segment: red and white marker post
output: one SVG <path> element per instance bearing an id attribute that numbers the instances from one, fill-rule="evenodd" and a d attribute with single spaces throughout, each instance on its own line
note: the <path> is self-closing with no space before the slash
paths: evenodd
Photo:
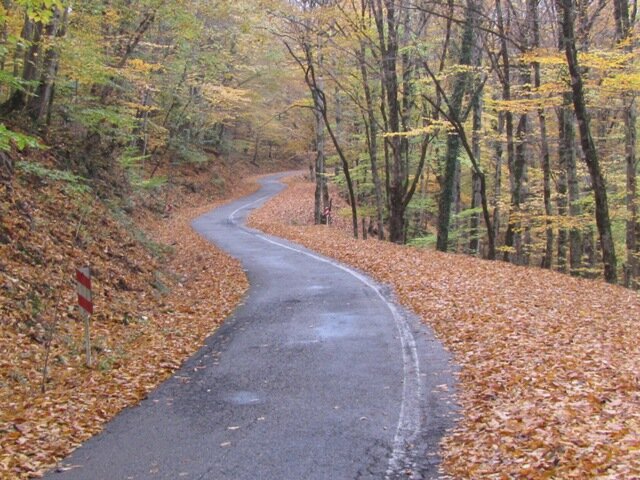
<path id="1" fill-rule="evenodd" d="M 324 208 L 323 213 L 324 220 L 326 225 L 329 226 L 331 223 L 331 208 L 328 206 Z"/>
<path id="2" fill-rule="evenodd" d="M 90 317 L 93 313 L 93 309 L 91 285 L 91 278 L 90 269 L 87 267 L 77 269 L 76 274 L 76 282 L 77 286 L 78 302 L 82 316 L 84 321 L 84 325 L 86 361 L 87 366 L 91 367 L 91 354 L 90 331 Z"/>

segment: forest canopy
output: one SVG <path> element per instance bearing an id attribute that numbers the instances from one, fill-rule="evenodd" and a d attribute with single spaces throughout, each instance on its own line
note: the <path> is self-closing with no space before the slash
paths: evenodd
<path id="1" fill-rule="evenodd" d="M 382 239 L 552 269 L 637 287 L 640 276 L 640 230 L 637 204 L 636 93 L 640 84 L 636 43 L 636 5 L 624 0 L 522 0 L 462 1 L 382 0 L 218 1 L 144 0 L 120 1 L 6 0 L 0 10 L 2 47 L 0 51 L 0 147 L 3 151 L 49 144 L 64 167 L 89 178 L 112 179 L 113 168 L 123 170 L 127 182 L 143 188 L 162 188 L 171 169 L 238 154 L 255 163 L 295 157 L 316 176 L 315 221 L 321 223 L 330 204 L 327 182 L 334 181 L 348 198 L 354 235 L 372 234 Z"/>
<path id="2" fill-rule="evenodd" d="M 358 210 L 374 227 L 367 230 L 395 242 L 435 246 L 438 250 L 459 252 L 526 265 L 537 265 L 587 277 L 603 275 L 607 281 L 637 286 L 640 258 L 637 204 L 636 105 L 638 68 L 635 31 L 637 8 L 625 0 L 609 2 L 562 0 L 488 1 L 469 0 L 462 2 L 384 0 L 291 2 L 277 10 L 278 32 L 304 76 L 316 110 L 317 171 L 337 162 L 342 169 L 341 178 L 350 191 L 354 235 L 358 236 Z M 336 153 L 334 157 L 323 154 L 325 128 Z M 327 197 L 317 193 L 316 219 Z M 317 190 L 324 190 L 324 177 L 319 176 Z"/>

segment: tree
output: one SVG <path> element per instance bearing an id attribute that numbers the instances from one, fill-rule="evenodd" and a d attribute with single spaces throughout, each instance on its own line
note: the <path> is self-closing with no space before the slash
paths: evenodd
<path id="1" fill-rule="evenodd" d="M 634 92 L 628 92 L 623 96 L 624 106 L 623 111 L 625 146 L 626 188 L 626 203 L 627 209 L 626 236 L 627 262 L 625 270 L 625 285 L 632 286 L 632 279 L 640 277 L 640 224 L 638 220 L 637 191 L 637 177 L 638 161 L 636 153 L 637 143 L 636 139 L 637 117 Z M 631 37 L 635 23 L 636 8 L 631 14 L 628 0 L 614 0 L 614 18 L 617 43 L 627 52 L 632 52 L 634 47 L 634 41 Z"/>
<path id="2" fill-rule="evenodd" d="M 600 237 L 604 267 L 604 277 L 610 283 L 615 283 L 617 279 L 617 264 L 609 214 L 607 192 L 605 180 L 600 167 L 598 155 L 591 133 L 589 115 L 586 107 L 583 83 L 577 53 L 575 35 L 575 5 L 572 0 L 560 0 L 560 8 L 562 32 L 568 69 L 570 74 L 575 114 L 577 119 L 584 158 L 590 173 L 595 198 L 596 214 L 596 220 Z"/>
<path id="3" fill-rule="evenodd" d="M 449 230 L 454 181 L 460 148 L 460 134 L 452 134 L 447 137 L 445 168 L 442 184 L 442 189 L 439 200 L 438 217 L 438 228 L 437 249 L 446 252 L 448 248 Z M 459 64 L 465 66 L 470 66 L 472 61 L 474 30 L 474 17 L 476 11 L 472 0 L 467 0 L 466 19 L 463 29 L 460 51 Z M 450 101 L 448 103 L 448 113 L 451 118 L 459 119 L 461 117 L 463 100 L 470 83 L 468 73 L 464 70 L 456 76 Z"/>

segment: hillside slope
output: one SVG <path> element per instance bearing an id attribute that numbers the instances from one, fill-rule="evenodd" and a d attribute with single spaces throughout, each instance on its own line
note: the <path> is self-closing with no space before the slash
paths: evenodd
<path id="1" fill-rule="evenodd" d="M 46 155 L 17 169 L 12 185 L 2 184 L 0 195 L 0 391 L 0 478 L 36 477 L 101 428 L 104 423 L 124 407 L 136 403 L 194 352 L 241 300 L 248 283 L 239 264 L 200 238 L 190 227 L 190 219 L 213 207 L 211 199 L 241 195 L 256 187 L 240 181 L 250 170 L 232 176 L 227 168 L 199 169 L 180 181 L 171 192 L 172 212 L 162 215 L 149 210 L 135 210 L 139 225 L 145 225 L 146 235 L 127 215 L 97 199 L 78 177 L 54 169 Z M 83 325 L 76 305 L 75 268 L 87 265 L 91 267 L 95 308 L 91 328 L 93 368 L 84 366 Z M 144 202 L 150 206 L 164 202 L 150 197 Z M 47 378 L 43 378 L 49 345 Z"/>

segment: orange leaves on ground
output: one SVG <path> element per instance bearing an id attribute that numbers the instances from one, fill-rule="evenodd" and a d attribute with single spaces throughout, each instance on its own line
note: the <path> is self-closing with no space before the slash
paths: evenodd
<path id="1" fill-rule="evenodd" d="M 393 286 L 401 302 L 419 314 L 453 353 L 460 368 L 458 398 L 464 413 L 456 428 L 447 435 L 442 443 L 443 470 L 453 478 L 560 478 L 564 479 L 605 478 L 640 478 L 640 298 L 637 293 L 600 282 L 574 278 L 554 272 L 395 245 L 374 240 L 353 241 L 347 228 L 308 225 L 313 207 L 313 184 L 299 180 L 290 181 L 290 188 L 252 215 L 251 224 L 269 233 L 285 237 L 365 271 L 379 281 Z"/>
<path id="2" fill-rule="evenodd" d="M 199 237 L 190 227 L 191 218 L 211 208 L 175 210 L 170 219 L 146 220 L 145 226 L 159 244 L 172 245 L 172 254 L 163 246 L 165 262 L 158 261 L 134 239 L 131 231 L 114 221 L 104 207 L 95 202 L 85 216 L 59 185 L 43 185 L 35 192 L 17 183 L 11 202 L 0 201 L 0 403 L 0 479 L 38 477 L 81 443 L 100 430 L 103 424 L 123 408 L 138 401 L 180 366 L 183 360 L 198 349 L 206 338 L 240 301 L 247 287 L 247 281 L 240 265 Z M 84 367 L 82 325 L 76 308 L 74 269 L 84 264 L 92 265 L 96 314 L 92 320 L 92 342 L 95 365 L 91 370 Z M 40 393 L 46 340 L 53 326 L 53 339 L 45 394 Z M 256 187 L 248 184 L 234 192 L 239 196 Z"/>

